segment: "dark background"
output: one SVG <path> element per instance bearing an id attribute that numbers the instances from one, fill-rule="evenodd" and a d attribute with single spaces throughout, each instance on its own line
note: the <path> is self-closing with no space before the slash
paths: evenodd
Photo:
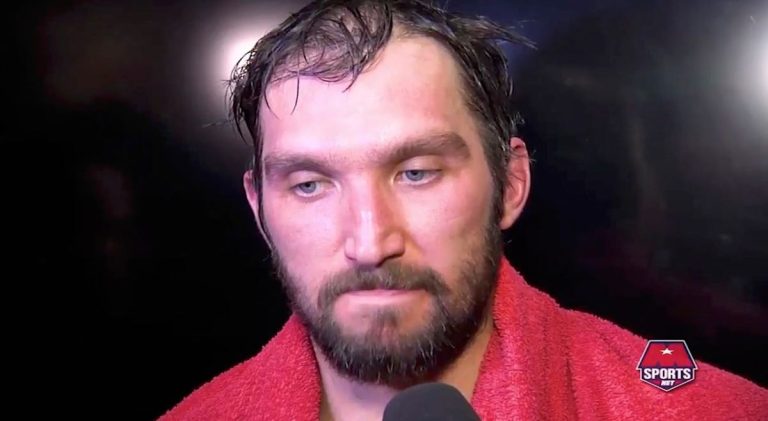
<path id="1" fill-rule="evenodd" d="M 17 3 L 6 10 L 2 96 L 6 105 L 1 129 L 7 238 L 6 336 L 15 338 L 9 348 L 32 362 L 18 363 L 24 379 L 14 386 L 37 403 L 28 409 L 102 419 L 153 419 L 219 372 L 257 353 L 289 315 L 240 185 L 250 150 L 227 123 L 223 84 L 232 45 L 255 39 L 301 5 L 302 1 L 75 1 Z M 768 314 L 768 5 L 760 1 L 611 1 L 521 0 L 517 1 L 448 1 L 448 9 L 486 15 L 520 30 L 539 44 L 537 51 L 508 47 L 521 112 L 526 122 L 522 132 L 535 159 L 531 202 L 521 220 L 506 236 L 508 257 L 533 285 L 550 293 L 564 306 L 597 314 L 648 338 L 686 338 L 694 356 L 767 386 L 766 353 Z"/>

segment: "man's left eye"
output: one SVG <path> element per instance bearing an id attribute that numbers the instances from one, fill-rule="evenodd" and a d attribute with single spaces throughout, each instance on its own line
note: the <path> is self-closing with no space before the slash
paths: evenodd
<path id="1" fill-rule="evenodd" d="M 430 170 L 414 169 L 402 171 L 400 174 L 406 181 L 414 183 L 419 183 L 427 181 L 435 177 L 440 170 Z"/>

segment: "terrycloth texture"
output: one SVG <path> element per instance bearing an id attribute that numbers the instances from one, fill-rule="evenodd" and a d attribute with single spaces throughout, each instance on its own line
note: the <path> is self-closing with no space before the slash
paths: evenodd
<path id="1" fill-rule="evenodd" d="M 588 314 L 563 309 L 550 297 L 526 284 L 520 275 L 504 259 L 493 309 L 494 331 L 483 360 L 471 403 L 483 420 L 644 420 L 649 419 L 744 420 L 768 420 L 768 391 L 744 379 L 699 361 L 695 381 L 670 392 L 663 392 L 641 381 L 636 366 L 646 344 L 645 340 L 611 323 Z M 292 315 L 279 333 L 254 357 L 220 375 L 194 392 L 160 420 L 318 420 L 321 394 L 319 371 L 307 333 L 296 316 Z"/>

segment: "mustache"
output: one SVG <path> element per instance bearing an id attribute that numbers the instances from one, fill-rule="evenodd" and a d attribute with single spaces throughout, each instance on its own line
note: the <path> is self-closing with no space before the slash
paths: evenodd
<path id="1" fill-rule="evenodd" d="M 435 271 L 429 268 L 399 263 L 389 262 L 375 270 L 367 271 L 356 269 L 350 269 L 330 276 L 323 284 L 318 297 L 318 308 L 325 308 L 331 304 L 340 296 L 348 292 L 380 289 L 387 290 L 424 290 L 434 295 L 442 295 L 447 293 L 449 289 L 440 275 Z"/>

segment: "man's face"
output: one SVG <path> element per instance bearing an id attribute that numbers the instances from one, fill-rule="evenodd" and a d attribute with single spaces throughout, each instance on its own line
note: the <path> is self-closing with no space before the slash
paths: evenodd
<path id="1" fill-rule="evenodd" d="M 293 308 L 308 327 L 315 342 L 337 370 L 357 380 L 402 386 L 432 377 L 458 356 L 477 330 L 493 290 L 501 254 L 500 229 L 492 215 L 494 191 L 479 132 L 461 94 L 457 66 L 450 54 L 434 41 L 424 38 L 392 40 L 371 69 L 361 75 L 347 91 L 348 82 L 327 83 L 311 78 L 300 78 L 297 95 L 296 78 L 273 84 L 267 93 L 270 109 L 262 104 L 261 121 L 263 137 L 262 185 L 264 222 L 272 240 L 273 256 Z"/>

